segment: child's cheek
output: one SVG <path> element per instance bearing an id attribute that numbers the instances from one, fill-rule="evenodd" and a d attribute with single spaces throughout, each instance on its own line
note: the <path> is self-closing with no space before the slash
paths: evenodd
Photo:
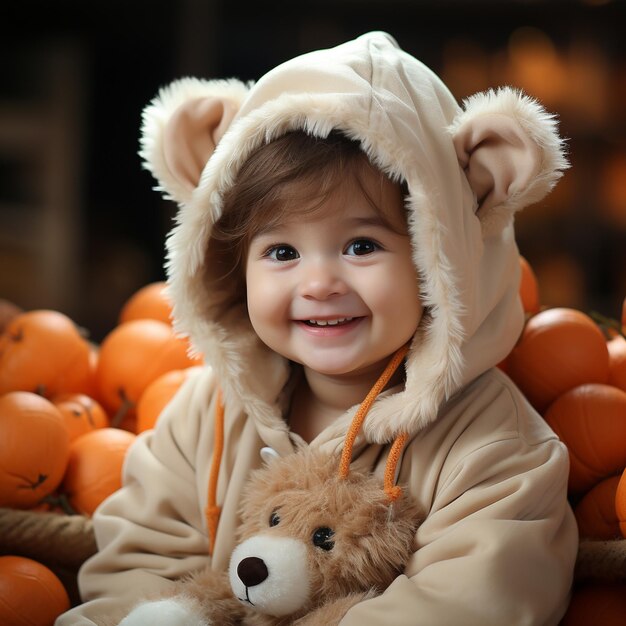
<path id="1" fill-rule="evenodd" d="M 369 298 L 367 303 L 372 313 L 373 321 L 379 331 L 389 335 L 389 339 L 400 346 L 411 338 L 415 332 L 423 314 L 423 310 L 420 299 L 419 287 L 415 271 L 398 271 L 403 268 L 396 268 L 379 277 L 371 277 L 369 285 Z M 395 280 L 389 280 L 390 275 L 394 276 Z"/>
<path id="2" fill-rule="evenodd" d="M 247 296 L 248 314 L 253 328 L 262 341 L 274 348 L 273 344 L 276 336 L 285 330 L 285 326 L 289 323 L 290 315 L 290 300 L 281 280 L 280 276 L 270 275 L 270 272 L 250 270 L 247 276 Z"/>

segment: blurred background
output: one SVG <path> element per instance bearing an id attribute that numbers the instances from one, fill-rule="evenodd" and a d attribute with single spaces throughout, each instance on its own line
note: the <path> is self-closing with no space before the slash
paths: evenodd
<path id="1" fill-rule="evenodd" d="M 181 76 L 257 78 L 277 64 L 300 53 L 337 44 L 369 30 L 382 29 L 392 34 L 402 47 L 438 72 L 459 100 L 479 90 L 506 84 L 523 88 L 560 117 L 561 131 L 568 139 L 572 167 L 547 199 L 525 210 L 517 219 L 518 246 L 538 275 L 542 303 L 547 306 L 569 306 L 618 318 L 626 289 L 626 4 L 617 0 L 526 1 L 436 0 L 304 0 L 257 2 L 217 0 L 94 0 L 88 2 L 23 0 L 3 3 L 0 13 L 0 295 L 25 309 L 53 308 L 70 315 L 98 341 L 115 326 L 122 303 L 143 284 L 163 279 L 164 241 L 176 209 L 152 189 L 154 182 L 137 155 L 141 111 L 163 85 Z"/>

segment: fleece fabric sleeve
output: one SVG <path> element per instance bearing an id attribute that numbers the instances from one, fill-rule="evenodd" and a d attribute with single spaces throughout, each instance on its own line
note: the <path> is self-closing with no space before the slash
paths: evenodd
<path id="1" fill-rule="evenodd" d="M 84 603 L 59 618 L 55 626 L 98 625 L 114 623 L 146 593 L 153 593 L 168 587 L 171 580 L 207 565 L 207 542 L 197 490 L 195 462 L 201 413 L 207 412 L 207 393 L 211 392 L 203 379 L 192 375 L 160 416 L 156 429 L 140 435 L 126 458 L 123 474 L 123 487 L 104 502 L 94 514 L 94 525 L 99 552 L 83 565 L 79 573 L 79 587 Z"/>
<path id="2" fill-rule="evenodd" d="M 453 624 L 468 626 L 501 626 L 505 624 L 520 626 L 556 625 L 566 610 L 578 540 L 575 521 L 566 499 L 568 464 L 567 450 L 556 438 L 531 445 L 519 436 L 489 443 L 463 458 L 441 480 L 432 508 L 416 534 L 418 548 L 405 571 L 381 596 L 364 602 L 352 608 L 341 622 L 341 626 L 368 626 L 390 624 L 397 626 L 449 626 Z"/>

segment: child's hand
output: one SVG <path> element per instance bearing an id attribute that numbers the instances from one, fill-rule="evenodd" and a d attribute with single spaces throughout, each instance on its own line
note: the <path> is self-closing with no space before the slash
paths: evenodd
<path id="1" fill-rule="evenodd" d="M 198 615 L 190 606 L 185 604 L 178 600 L 170 598 L 162 600 L 146 602 L 138 605 L 117 625 L 119 626 L 211 626 L 211 624 Z"/>

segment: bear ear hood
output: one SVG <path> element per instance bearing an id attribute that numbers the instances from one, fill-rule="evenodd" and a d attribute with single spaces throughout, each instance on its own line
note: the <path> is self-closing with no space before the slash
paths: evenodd
<path id="1" fill-rule="evenodd" d="M 419 61 L 402 50 L 387 33 L 372 32 L 334 48 L 301 55 L 275 68 L 254 84 L 231 80 L 206 81 L 183 79 L 162 90 L 144 112 L 140 155 L 158 181 L 160 190 L 180 204 L 176 224 L 167 240 L 167 271 L 175 325 L 214 368 L 224 391 L 224 402 L 237 401 L 256 419 L 259 427 L 287 429 L 276 402 L 289 376 L 289 364 L 258 341 L 242 304 L 216 319 L 213 306 L 218 296 L 205 271 L 213 260 L 210 239 L 212 226 L 221 215 L 223 193 L 231 187 L 240 167 L 255 148 L 295 129 L 325 138 L 334 128 L 359 141 L 372 162 L 393 179 L 406 181 L 409 229 L 426 313 L 411 343 L 406 362 L 406 385 L 404 391 L 380 398 L 371 409 L 363 429 L 368 441 L 389 442 L 402 432 L 416 433 L 435 420 L 442 404 L 467 383 L 503 359 L 515 343 L 524 323 L 518 293 L 520 261 L 512 230 L 515 212 L 545 197 L 567 166 L 563 143 L 557 133 L 555 119 L 534 100 L 516 90 L 504 88 L 474 95 L 460 106 L 439 78 Z M 344 434 L 351 415 L 331 427 Z"/>

